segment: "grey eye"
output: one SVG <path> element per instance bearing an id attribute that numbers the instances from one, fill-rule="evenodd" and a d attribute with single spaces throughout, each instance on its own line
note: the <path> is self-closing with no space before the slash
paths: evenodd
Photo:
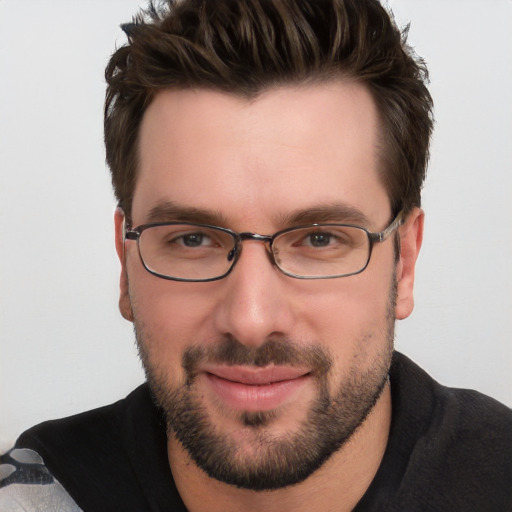
<path id="1" fill-rule="evenodd" d="M 331 241 L 331 235 L 327 233 L 313 233 L 309 235 L 309 239 L 311 246 L 316 247 L 323 247 L 328 246 Z"/>
<path id="2" fill-rule="evenodd" d="M 201 233 L 193 233 L 186 235 L 182 236 L 182 240 L 184 245 L 188 247 L 197 247 L 203 244 L 204 235 Z"/>

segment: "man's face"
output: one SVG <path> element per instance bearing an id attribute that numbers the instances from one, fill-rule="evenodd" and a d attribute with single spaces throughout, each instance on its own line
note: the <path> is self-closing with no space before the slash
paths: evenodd
<path id="1" fill-rule="evenodd" d="M 401 282 L 401 266 L 396 267 L 392 238 L 374 247 L 370 264 L 362 274 L 337 279 L 301 280 L 283 275 L 271 262 L 264 243 L 245 240 L 241 256 L 231 274 L 220 281 L 192 283 L 163 280 L 148 273 L 141 264 L 134 241 L 125 243 L 120 305 L 124 316 L 134 322 L 141 354 L 151 388 L 167 414 L 171 444 L 177 439 L 188 451 L 193 460 L 212 477 L 244 488 L 263 489 L 280 487 L 302 481 L 347 440 L 370 412 L 386 383 L 391 354 L 395 316 L 408 316 L 411 300 L 400 298 L 411 286 Z M 376 232 L 384 229 L 393 218 L 388 197 L 378 178 L 378 118 L 371 96 L 361 85 L 339 82 L 298 88 L 286 87 L 269 90 L 253 101 L 206 90 L 160 91 L 144 115 L 140 133 L 140 163 L 132 210 L 133 226 L 156 221 L 197 221 L 267 235 L 292 225 L 317 222 L 356 223 Z M 116 218 L 118 249 L 121 255 L 120 215 Z"/>

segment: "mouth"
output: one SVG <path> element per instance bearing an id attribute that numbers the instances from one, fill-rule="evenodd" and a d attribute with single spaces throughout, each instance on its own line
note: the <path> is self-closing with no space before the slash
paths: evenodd
<path id="1" fill-rule="evenodd" d="M 203 374 L 206 379 L 208 386 L 215 396 L 230 408 L 241 411 L 253 412 L 270 411 L 291 401 L 298 396 L 302 388 L 310 378 L 310 372 L 304 369 L 282 366 L 278 367 L 274 366 L 262 368 L 255 368 L 231 366 L 213 366 L 204 369 Z"/>

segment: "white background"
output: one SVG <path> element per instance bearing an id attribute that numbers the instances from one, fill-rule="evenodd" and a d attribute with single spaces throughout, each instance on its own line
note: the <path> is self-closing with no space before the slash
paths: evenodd
<path id="1" fill-rule="evenodd" d="M 43 420 L 79 412 L 121 398 L 143 380 L 130 324 L 122 320 L 117 310 L 118 264 L 114 253 L 112 217 L 114 206 L 102 142 L 103 70 L 115 44 L 125 41 L 118 24 L 130 20 L 140 0 L 0 0 L 0 449 L 8 446 L 23 429 Z M 417 272 L 416 309 L 411 318 L 399 324 L 397 346 L 444 384 L 475 388 L 512 406 L 512 217 L 509 210 L 512 197 L 512 1 L 504 0 L 390 0 L 400 26 L 411 20 L 410 41 L 429 64 L 437 120 L 428 180 L 423 194 L 427 230 Z"/>

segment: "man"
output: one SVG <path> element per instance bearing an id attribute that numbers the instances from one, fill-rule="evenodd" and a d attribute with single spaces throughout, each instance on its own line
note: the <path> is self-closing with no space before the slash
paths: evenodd
<path id="1" fill-rule="evenodd" d="M 512 505 L 512 412 L 478 393 L 441 387 L 404 356 L 393 352 L 394 322 L 411 314 L 415 263 L 421 245 L 423 228 L 420 192 L 428 157 L 432 104 L 424 83 L 427 73 L 422 63 L 414 58 L 378 1 L 219 0 L 210 2 L 184 1 L 126 27 L 130 43 L 116 52 L 107 67 L 108 90 L 105 112 L 105 142 L 119 208 L 115 214 L 117 252 L 122 265 L 120 307 L 123 316 L 133 323 L 148 382 L 118 404 L 28 430 L 1 460 L 1 504 L 30 503 L 34 483 L 46 484 L 47 496 L 61 510 L 490 510 L 509 510 Z"/>

